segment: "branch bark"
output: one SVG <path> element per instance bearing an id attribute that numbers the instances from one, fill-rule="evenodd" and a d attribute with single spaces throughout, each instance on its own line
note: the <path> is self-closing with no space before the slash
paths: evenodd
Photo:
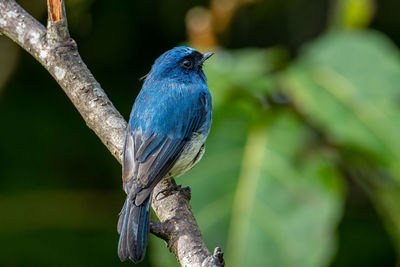
<path id="1" fill-rule="evenodd" d="M 49 13 L 47 29 L 29 14 L 13 0 L 0 0 L 0 33 L 7 36 L 32 55 L 51 74 L 67 95 L 85 121 L 88 127 L 92 129 L 117 160 L 121 163 L 124 136 L 127 123 L 110 101 L 105 93 L 79 55 L 76 42 L 70 37 L 63 0 L 48 0 L 48 9 Z M 154 199 L 152 206 L 161 222 L 152 222 L 151 226 L 153 233 L 166 241 L 169 249 L 173 252 L 182 266 L 224 266 L 221 249 L 216 248 L 213 255 L 206 248 L 196 221 L 189 206 L 190 192 L 183 191 L 167 197 Z M 174 179 L 164 181 L 155 188 L 156 192 L 169 183 L 175 183 Z"/>

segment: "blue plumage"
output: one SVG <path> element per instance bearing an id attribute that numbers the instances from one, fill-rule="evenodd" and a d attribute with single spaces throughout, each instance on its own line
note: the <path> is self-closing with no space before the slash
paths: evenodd
<path id="1" fill-rule="evenodd" d="M 156 185 L 161 179 L 180 175 L 193 167 L 201 158 L 204 152 L 204 143 L 209 133 L 212 115 L 211 98 L 202 67 L 205 60 L 214 53 L 203 54 L 189 47 L 177 47 L 166 52 L 157 59 L 146 79 L 132 109 L 125 139 L 123 158 L 123 185 L 127 198 L 120 215 L 118 226 L 120 237 L 118 248 L 119 257 L 123 261 L 129 258 L 135 262 L 142 260 L 144 256 L 148 240 L 152 191 Z"/>

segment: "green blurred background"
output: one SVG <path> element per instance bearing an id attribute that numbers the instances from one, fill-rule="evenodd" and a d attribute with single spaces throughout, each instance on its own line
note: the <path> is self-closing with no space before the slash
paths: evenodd
<path id="1" fill-rule="evenodd" d="M 71 35 L 77 41 L 80 54 L 119 111 L 127 118 L 142 83 L 138 79 L 148 72 L 154 59 L 166 50 L 181 44 L 188 44 L 203 51 L 212 50 L 218 53 L 204 66 L 213 98 L 213 123 L 204 158 L 196 167 L 176 182 L 192 188 L 192 207 L 209 249 L 221 246 L 228 266 L 399 266 L 400 244 L 400 57 L 400 2 L 396 0 L 263 0 L 127 1 L 85 0 L 66 0 Z M 131 261 L 120 264 L 117 254 L 118 235 L 116 231 L 117 216 L 124 201 L 124 194 L 121 188 L 121 167 L 85 123 L 58 85 L 40 64 L 4 36 L 0 36 L 0 229 L 0 266 L 103 266 L 132 265 Z M 162 240 L 152 236 L 146 258 L 139 266 L 178 266 Z M 42 22 L 46 22 L 46 0 L 20 0 L 20 4 Z"/>

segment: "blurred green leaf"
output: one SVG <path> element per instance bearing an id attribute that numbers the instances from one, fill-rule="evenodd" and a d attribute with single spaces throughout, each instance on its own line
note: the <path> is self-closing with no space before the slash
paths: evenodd
<path id="1" fill-rule="evenodd" d="M 343 201 L 343 188 L 340 177 L 324 153 L 315 151 L 302 153 L 307 140 L 311 137 L 308 129 L 292 115 L 282 114 L 270 125 L 258 125 L 251 129 L 247 138 L 238 184 L 232 209 L 232 220 L 229 231 L 227 256 L 226 260 L 229 266 L 322 266 L 327 264 L 335 251 L 334 229 L 341 216 Z"/>
<path id="2" fill-rule="evenodd" d="M 400 159 L 400 140 L 398 132 L 400 128 L 400 92 L 398 88 L 400 81 L 400 61 L 398 49 L 384 36 L 376 32 L 332 32 L 307 47 L 303 54 L 297 61 L 282 77 L 282 84 L 286 92 L 294 101 L 295 105 L 312 123 L 320 128 L 331 142 L 338 144 L 348 169 L 357 174 L 351 176 L 362 184 L 380 214 L 383 218 L 390 233 L 399 250 L 400 247 L 400 225 L 398 203 L 400 199 L 400 167 L 398 163 Z"/>
<path id="3" fill-rule="evenodd" d="M 388 165 L 400 180 L 400 167 L 398 163 L 400 159 L 400 139 L 398 134 L 400 110 L 399 100 L 400 94 L 398 87 L 400 83 L 400 63 L 398 50 L 387 38 L 375 32 L 333 32 L 315 42 L 307 48 L 299 59 L 288 71 L 283 77 L 283 85 L 287 92 L 293 99 L 299 110 L 324 130 L 332 141 L 370 156 L 371 160 L 377 160 L 378 165 Z"/>

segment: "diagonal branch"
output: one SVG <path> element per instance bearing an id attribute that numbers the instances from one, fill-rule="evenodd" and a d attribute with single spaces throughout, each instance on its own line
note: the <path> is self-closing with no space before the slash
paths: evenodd
<path id="1" fill-rule="evenodd" d="M 127 123 L 113 105 L 101 87 L 82 60 L 78 52 L 76 42 L 69 35 L 64 4 L 63 0 L 48 0 L 48 6 L 49 16 L 47 29 L 29 14 L 13 0 L 0 0 L 0 33 L 7 36 L 28 52 L 39 62 L 43 65 L 59 84 L 84 119 L 88 127 L 92 129 L 117 160 L 121 162 L 124 134 Z M 166 241 L 169 248 L 176 256 L 182 266 L 223 266 L 222 252 L 218 247 L 212 256 L 206 247 L 196 221 L 191 211 L 189 203 L 190 194 L 178 193 L 162 199 L 153 201 L 152 206 L 161 221 L 152 223 L 152 232 Z M 166 183 L 175 183 L 171 180 L 157 186 L 155 190 L 159 190 Z"/>

